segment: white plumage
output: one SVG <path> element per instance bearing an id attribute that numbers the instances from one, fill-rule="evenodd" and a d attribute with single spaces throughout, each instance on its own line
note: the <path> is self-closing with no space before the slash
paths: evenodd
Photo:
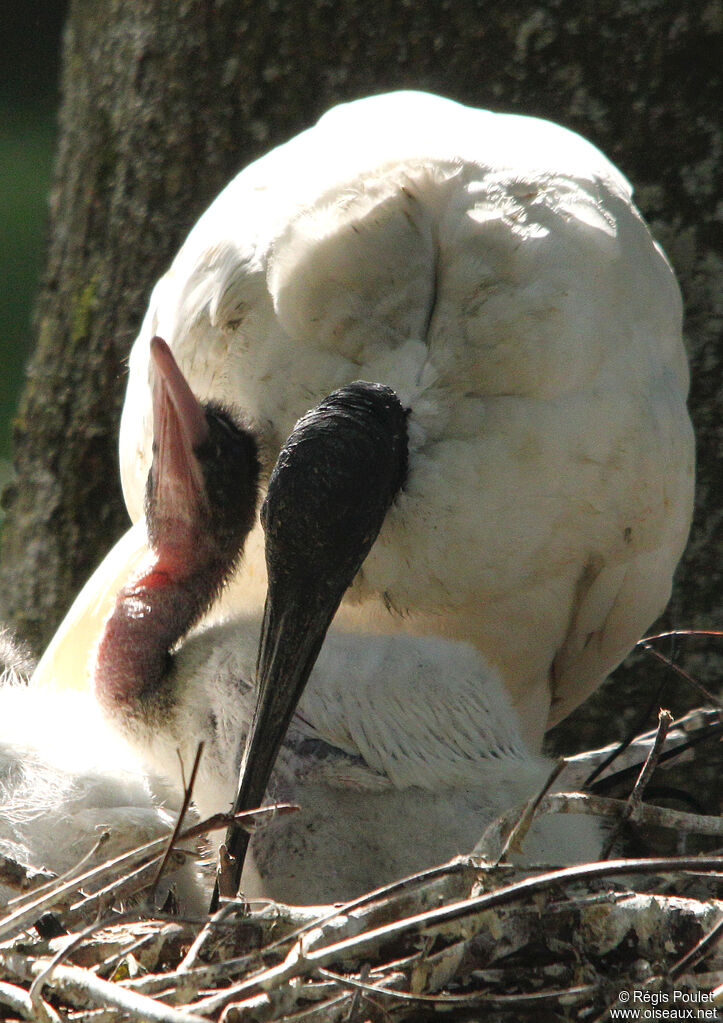
<path id="1" fill-rule="evenodd" d="M 298 417 L 337 387 L 357 378 L 389 385 L 408 409 L 409 457 L 407 479 L 337 616 L 338 627 L 361 634 L 335 639 L 333 633 L 299 711 L 309 734 L 348 753 L 367 785 L 382 778 L 387 818 L 412 825 L 427 814 L 445 830 L 448 816 L 478 825 L 464 771 L 512 742 L 502 760 L 540 781 L 538 750 L 544 729 L 568 713 L 613 669 L 665 604 L 691 519 L 694 440 L 685 405 L 689 376 L 681 336 L 681 301 L 672 270 L 632 203 L 629 183 L 599 151 L 575 134 L 545 121 L 475 110 L 421 93 L 395 93 L 337 107 L 312 128 L 251 165 L 229 184 L 196 225 L 154 293 L 132 355 L 120 444 L 124 495 L 135 525 L 91 578 L 40 664 L 35 681 L 85 679 L 87 661 L 117 589 L 147 552 L 142 504 L 152 441 L 150 337 L 163 335 L 197 396 L 241 408 L 257 438 L 266 473 Z M 267 587 L 260 525 L 246 543 L 244 564 L 208 620 L 231 614 L 232 642 L 207 632 L 204 665 L 233 656 L 249 619 L 257 620 Z M 249 708 L 233 712 L 222 669 L 202 671 L 199 663 L 175 713 L 192 715 L 173 740 L 187 737 L 216 699 L 229 736 L 244 730 Z M 300 784 L 286 745 L 276 772 L 276 789 L 287 799 Z M 425 660 L 446 666 L 443 687 L 419 686 L 419 667 Z M 429 804 L 407 802 L 406 778 Z M 227 740 L 215 775 L 223 778 L 232 744 Z M 320 677 L 327 678 L 326 696 L 314 695 Z M 477 672 L 458 667 L 478 656 Z M 289 841 L 304 841 L 300 826 Z M 193 642 L 180 655 L 192 659 Z"/>
<path id="2" fill-rule="evenodd" d="M 681 302 L 673 272 L 631 201 L 630 185 L 600 151 L 572 132 L 538 119 L 477 111 L 425 93 L 393 93 L 334 108 L 314 127 L 250 166 L 231 182 L 200 220 L 155 291 L 134 349 L 121 431 L 121 468 L 127 505 L 134 521 L 142 514 L 143 485 L 150 462 L 149 337 L 158 332 L 167 339 L 197 395 L 238 404 L 258 429 L 268 469 L 298 416 L 333 388 L 356 377 L 389 383 L 412 408 L 409 478 L 339 615 L 346 626 L 457 637 L 472 642 L 501 673 L 534 746 L 546 726 L 567 714 L 618 663 L 667 602 L 673 570 L 686 541 L 692 506 L 694 449 L 686 407 L 687 367 L 681 336 Z M 261 530 L 249 540 L 245 565 L 225 607 L 259 607 L 266 589 Z M 105 584 L 101 572 L 79 613 L 83 618 Z M 78 678 L 78 634 L 70 648 L 52 654 L 71 657 Z M 141 526 L 125 546 L 143 549 Z M 102 602 L 89 630 L 97 629 L 108 607 Z"/>
<path id="3" fill-rule="evenodd" d="M 262 895 L 293 903 L 328 902 L 346 899 L 472 850 L 490 821 L 536 794 L 549 776 L 551 763 L 530 753 L 520 735 L 519 722 L 499 679 L 470 645 L 426 637 L 349 634 L 330 630 L 283 745 L 266 798 L 300 804 L 300 812 L 282 817 L 255 833 L 241 888 L 246 896 Z M 260 619 L 246 618 L 196 631 L 175 655 L 172 704 L 164 700 L 162 715 L 149 714 L 145 722 L 118 716 L 113 720 L 155 773 L 177 778 L 178 754 L 190 765 L 200 739 L 205 745 L 194 795 L 201 818 L 229 807 L 237 789 L 240 743 L 247 733 L 255 701 L 254 678 Z M 553 863 L 595 859 L 601 843 L 596 821 L 562 814 L 536 823 L 524 848 L 524 861 Z"/>
<path id="4" fill-rule="evenodd" d="M 687 365 L 681 338 L 681 301 L 674 274 L 632 203 L 629 183 L 601 153 L 576 134 L 542 120 L 480 111 L 420 93 L 392 93 L 335 108 L 315 126 L 250 166 L 231 182 L 200 220 L 154 292 L 132 356 L 121 434 L 121 464 L 125 497 L 133 519 L 139 518 L 150 450 L 148 339 L 156 332 L 168 340 L 195 393 L 240 405 L 263 438 L 268 469 L 298 416 L 333 388 L 355 378 L 390 384 L 412 411 L 409 479 L 341 610 L 343 622 L 383 631 L 440 634 L 473 642 L 500 671 L 535 745 L 546 725 L 562 718 L 621 660 L 668 600 L 671 576 L 687 538 L 693 491 L 693 437 L 686 409 Z M 263 600 L 265 580 L 259 537 L 249 543 L 245 573 L 226 604 Z"/>
<path id="5" fill-rule="evenodd" d="M 490 821 L 536 794 L 550 773 L 550 762 L 529 752 L 501 681 L 470 645 L 427 637 L 346 634 L 331 629 L 294 719 L 270 783 L 268 799 L 300 804 L 299 813 L 281 817 L 255 833 L 242 882 L 243 893 L 302 904 L 341 901 L 472 850 Z M 174 656 L 172 702 L 161 696 L 162 712 L 139 704 L 135 715 L 101 713 L 92 694 L 8 683 L 0 687 L 0 854 L 60 873 L 74 867 L 108 829 L 112 837 L 102 850 L 104 859 L 171 832 L 173 818 L 166 805 L 177 806 L 182 794 L 179 754 L 187 777 L 200 740 L 205 746 L 193 795 L 202 819 L 230 807 L 236 790 L 241 743 L 247 732 L 255 698 L 253 683 L 260 619 L 246 618 L 197 630 Z M 524 861 L 550 863 L 595 859 L 600 845 L 598 826 L 591 818 L 559 816 L 537 821 L 524 846 Z M 174 876 L 185 911 L 202 908 L 201 881 L 190 866 Z M 0 904 L 10 895 L 0 887 Z"/>
<path id="6" fill-rule="evenodd" d="M 171 784 L 150 776 L 137 757 L 105 721 L 91 694 L 43 689 L 8 681 L 0 682 L 0 854 L 37 869 L 44 868 L 60 875 L 75 868 L 98 844 L 102 834 L 109 835 L 88 868 L 160 837 L 169 838 L 175 822 L 180 773 L 178 764 L 169 773 Z M 201 889 L 191 860 L 185 868 L 172 874 L 186 910 L 201 910 Z M 0 908 L 15 894 L 0 883 Z"/>

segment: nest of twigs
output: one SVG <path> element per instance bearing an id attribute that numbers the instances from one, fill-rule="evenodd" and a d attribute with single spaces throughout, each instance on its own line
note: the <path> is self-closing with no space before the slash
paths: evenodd
<path id="1" fill-rule="evenodd" d="M 160 863 L 169 863 L 169 841 L 162 839 L 91 869 L 82 864 L 70 877 L 53 879 L 9 861 L 0 864 L 0 878 L 20 891 L 0 922 L 0 1019 L 116 1021 L 293 1021 L 316 1023 L 436 1019 L 508 1021 L 604 1020 L 619 1007 L 693 1007 L 695 1018 L 715 1019 L 715 1005 L 723 1006 L 723 902 L 716 898 L 723 875 L 723 856 L 708 853 L 666 858 L 609 859 L 599 863 L 562 869 L 513 867 L 495 862 L 521 840 L 533 814 L 547 810 L 592 812 L 613 821 L 610 848 L 623 820 L 675 829 L 675 833 L 721 837 L 721 819 L 648 805 L 641 797 L 653 769 L 663 758 L 703 737 L 720 737 L 721 712 L 702 711 L 673 723 L 662 711 L 657 732 L 641 737 L 626 751 L 635 784 L 627 799 L 577 794 L 541 794 L 518 820 L 494 822 L 473 853 L 339 907 L 291 907 L 273 903 L 226 900 L 212 917 L 193 921 L 150 909 Z M 567 761 L 572 777 L 604 759 L 604 750 Z"/>

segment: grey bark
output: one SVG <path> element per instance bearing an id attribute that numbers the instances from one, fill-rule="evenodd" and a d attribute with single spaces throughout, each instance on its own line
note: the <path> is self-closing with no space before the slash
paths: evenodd
<path id="1" fill-rule="evenodd" d="M 397 86 L 434 90 L 472 104 L 545 116 L 587 135 L 620 166 L 637 187 L 638 202 L 679 273 L 687 306 L 686 332 L 693 368 L 691 403 L 699 444 L 698 500 L 690 545 L 679 571 L 673 600 L 663 623 L 711 628 L 718 615 L 722 579 L 713 546 L 721 515 L 719 475 L 721 372 L 720 330 L 721 292 L 719 61 L 723 8 L 720 0 L 691 4 L 683 0 L 550 0 L 543 4 L 448 0 L 435 4 L 382 0 L 139 0 L 135 3 L 72 0 L 65 38 L 61 132 L 52 197 L 48 264 L 36 315 L 36 347 L 15 428 L 17 480 L 6 493 L 0 593 L 2 616 L 38 649 L 42 649 L 81 583 L 127 524 L 117 479 L 116 433 L 124 383 L 122 366 L 150 291 L 195 219 L 238 167 L 312 122 L 333 102 Z M 687 667 L 711 682 L 721 661 L 708 644 L 687 647 Z"/>

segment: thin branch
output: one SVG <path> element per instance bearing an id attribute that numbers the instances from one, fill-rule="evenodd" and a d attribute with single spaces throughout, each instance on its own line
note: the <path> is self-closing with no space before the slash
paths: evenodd
<path id="1" fill-rule="evenodd" d="M 157 854 L 137 867 L 125 873 L 102 888 L 89 895 L 84 895 L 70 907 L 64 917 L 72 922 L 80 918 L 86 920 L 91 913 L 98 913 L 111 906 L 121 899 L 135 896 L 148 887 L 157 870 L 157 863 L 163 854 L 161 849 Z M 149 906 L 146 911 L 151 911 Z"/>
<path id="2" fill-rule="evenodd" d="M 347 902 L 333 907 L 280 907 L 288 913 L 290 909 L 297 915 L 302 911 L 310 917 L 308 921 L 252 954 L 225 962 L 224 969 L 229 973 L 240 973 L 259 961 L 260 956 L 267 959 L 279 950 L 313 931 L 322 932 L 323 927 L 337 920 L 343 920 L 377 903 L 385 906 L 388 914 L 393 900 L 398 900 L 438 880 L 462 877 L 469 873 L 473 879 L 479 872 L 477 867 L 470 866 L 469 858 L 461 857 L 452 861 L 417 873 L 374 890 Z M 238 926 L 236 919 L 227 923 L 221 909 L 237 912 L 240 902 L 236 899 L 224 902 L 221 908 L 208 921 L 178 970 L 179 975 L 184 970 L 200 970 L 194 964 L 203 943 L 211 932 L 223 926 Z M 205 964 L 202 968 L 206 975 L 204 983 L 208 986 L 208 968 Z M 272 907 L 277 905 L 270 901 Z"/>
<path id="3" fill-rule="evenodd" d="M 82 1006 L 88 1003 L 102 1007 L 112 1006 L 128 1014 L 135 1019 L 147 1020 L 151 1023 L 209 1023 L 197 1015 L 172 1008 L 155 1000 L 128 990 L 119 985 L 102 979 L 88 970 L 73 966 L 55 966 L 50 973 L 44 975 L 44 985 L 49 987 L 55 992 Z M 37 960 L 32 965 L 32 971 L 45 973 L 46 965 L 43 960 Z"/>
<path id="4" fill-rule="evenodd" d="M 687 672 L 651 646 L 653 642 L 667 638 L 705 636 L 723 637 L 723 631 L 711 630 L 680 629 L 663 632 L 644 637 L 636 642 L 636 647 L 641 647 L 651 656 L 655 658 L 700 692 L 710 703 L 718 708 L 723 710 L 723 702 Z M 598 765 L 585 781 L 585 787 L 590 786 L 595 780 L 630 744 L 633 740 L 633 736 L 629 734 L 619 745 L 615 747 L 607 759 Z M 642 717 L 639 725 L 634 726 L 633 732 L 637 732 L 643 721 L 647 720 L 653 706 L 658 704 L 663 685 L 662 683 L 655 698 L 649 708 Z"/>
<path id="5" fill-rule="evenodd" d="M 41 1000 L 35 1003 L 24 989 L 5 982 L 0 982 L 0 1006 L 5 1006 L 25 1019 L 37 1023 L 62 1023 L 61 1018 L 47 1002 Z"/>
<path id="6" fill-rule="evenodd" d="M 204 747 L 202 740 L 198 745 L 189 781 L 186 786 L 182 760 L 181 765 L 182 776 L 184 783 L 184 794 L 181 806 L 172 832 L 169 838 L 167 846 L 159 865 L 157 874 L 150 887 L 147 898 L 150 905 L 154 904 L 156 892 L 175 844 L 178 840 L 181 829 L 191 802 L 194 787 Z"/>
<path id="7" fill-rule="evenodd" d="M 681 740 L 679 744 L 661 754 L 659 758 L 659 765 L 667 764 L 671 761 L 677 759 L 684 753 L 705 742 L 711 742 L 723 736 L 723 722 L 721 722 L 721 712 L 716 710 L 709 713 L 716 716 L 717 724 L 707 724 Z M 619 770 L 596 781 L 590 787 L 595 793 L 602 794 L 608 789 L 621 784 L 632 776 L 637 774 L 643 765 L 644 761 L 639 762 Z M 643 736 L 638 736 L 635 741 L 648 741 L 648 735 L 654 733 L 647 733 Z M 676 739 L 675 735 L 669 735 L 669 739 Z M 673 729 L 679 723 L 673 722 Z"/>
<path id="8" fill-rule="evenodd" d="M 104 830 L 93 847 L 76 863 L 69 869 L 61 875 L 54 875 L 51 880 L 46 881 L 24 895 L 14 898 L 8 902 L 7 908 L 19 909 L 23 906 L 31 904 L 44 894 L 52 892 L 59 886 L 85 876 L 83 872 L 87 864 L 96 858 L 97 854 L 108 841 L 110 837 L 110 831 Z"/>
<path id="9" fill-rule="evenodd" d="M 298 804 L 284 803 L 277 803 L 251 810 L 234 813 L 230 812 L 219 812 L 197 823 L 186 828 L 178 837 L 180 841 L 189 840 L 206 835 L 210 831 L 225 829 L 231 822 L 237 822 L 251 831 L 265 824 L 264 818 L 285 815 L 297 812 L 301 809 Z"/>
<path id="10" fill-rule="evenodd" d="M 546 781 L 535 797 L 526 803 L 521 814 L 506 839 L 499 854 L 494 862 L 496 866 L 505 859 L 510 850 L 520 851 L 522 843 L 530 827 L 543 799 L 562 772 L 566 765 L 565 758 L 560 758 L 549 775 Z"/>
<path id="11" fill-rule="evenodd" d="M 342 986 L 349 987 L 365 993 L 384 994 L 392 1001 L 409 1002 L 429 1006 L 469 1008 L 486 1007 L 492 1008 L 528 1010 L 556 1003 L 562 998 L 566 998 L 566 1005 L 577 1004 L 599 993 L 600 986 L 595 984 L 583 985 L 565 989 L 559 989 L 509 995 L 499 995 L 476 992 L 457 995 L 449 994 L 417 994 L 396 990 L 380 983 L 374 984 L 355 979 L 320 967 L 316 972 L 321 978 L 332 980 Z"/>
<path id="12" fill-rule="evenodd" d="M 37 917 L 60 902 L 67 894 L 75 892 L 84 885 L 92 883 L 103 877 L 114 873 L 120 868 L 158 856 L 165 847 L 166 839 L 161 837 L 118 856 L 82 874 L 58 884 L 50 891 L 24 904 L 0 920 L 0 939 L 3 939 L 32 925 Z"/>
<path id="13" fill-rule="evenodd" d="M 651 804 L 642 803 L 635 809 L 635 817 L 649 825 L 669 828 L 680 832 L 717 837 L 723 836 L 723 817 L 716 815 L 706 815 L 676 810 Z M 579 813 L 618 821 L 627 804 L 624 800 L 578 792 L 557 792 L 545 796 L 539 804 L 538 815 L 561 813 Z M 516 819 L 517 811 L 509 811 L 488 827 L 474 851 L 474 855 L 484 855 L 485 846 L 495 841 L 499 830 L 506 830 L 509 820 Z"/>
<path id="14" fill-rule="evenodd" d="M 677 675 L 698 691 L 710 702 L 717 707 L 723 709 L 723 702 L 715 695 L 709 691 L 706 687 L 687 672 L 657 650 L 649 643 L 644 640 L 642 640 L 635 644 L 640 646 L 649 654 L 664 664 Z"/>
<path id="15" fill-rule="evenodd" d="M 228 902 L 221 905 L 217 911 L 212 915 L 197 935 L 177 969 L 177 973 L 186 973 L 195 967 L 200 952 L 212 933 L 237 906 L 232 902 Z"/>
<path id="16" fill-rule="evenodd" d="M 648 721 L 655 708 L 660 706 L 661 699 L 665 686 L 665 679 L 659 683 L 653 698 L 643 712 L 637 719 L 621 742 L 617 744 L 611 752 L 588 776 L 583 783 L 584 788 L 589 789 L 597 778 L 629 747 L 640 738 L 639 734 L 640 730 Z"/>
<path id="17" fill-rule="evenodd" d="M 105 927 L 109 922 L 108 916 L 102 920 L 100 918 L 76 934 L 70 942 L 57 952 L 55 956 L 47 962 L 45 969 L 37 973 L 29 989 L 29 994 L 33 1005 L 37 1005 L 41 1001 L 40 993 L 48 975 L 80 946 L 84 940 Z M 124 922 L 131 919 L 138 919 L 138 914 L 134 913 L 115 918 L 114 923 Z"/>
<path id="18" fill-rule="evenodd" d="M 658 717 L 659 724 L 653 745 L 650 749 L 630 795 L 622 812 L 605 845 L 601 855 L 602 861 L 607 859 L 625 822 L 636 814 L 641 805 L 644 791 L 657 765 L 668 730 L 673 721 L 673 716 L 670 711 L 661 708 Z"/>
<path id="19" fill-rule="evenodd" d="M 635 643 L 636 646 L 643 646 L 647 643 L 667 638 L 673 638 L 681 636 L 690 637 L 705 636 L 723 638 L 723 631 L 717 630 L 687 629 L 676 629 L 643 637 Z"/>
<path id="20" fill-rule="evenodd" d="M 723 937 L 723 915 L 708 933 L 701 938 L 689 952 L 674 964 L 670 971 L 671 978 L 675 980 L 709 954 Z"/>

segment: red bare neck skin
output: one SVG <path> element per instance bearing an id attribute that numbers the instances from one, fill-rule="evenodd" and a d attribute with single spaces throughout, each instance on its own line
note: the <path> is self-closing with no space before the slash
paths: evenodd
<path id="1" fill-rule="evenodd" d="M 223 571 L 220 564 L 206 561 L 202 568 L 186 563 L 182 569 L 180 559 L 158 557 L 148 570 L 121 590 L 117 597 L 114 609 L 106 624 L 97 652 L 94 673 L 96 697 L 107 712 L 129 714 L 144 701 L 161 698 L 169 666 L 169 652 L 209 605 L 222 581 Z"/>

